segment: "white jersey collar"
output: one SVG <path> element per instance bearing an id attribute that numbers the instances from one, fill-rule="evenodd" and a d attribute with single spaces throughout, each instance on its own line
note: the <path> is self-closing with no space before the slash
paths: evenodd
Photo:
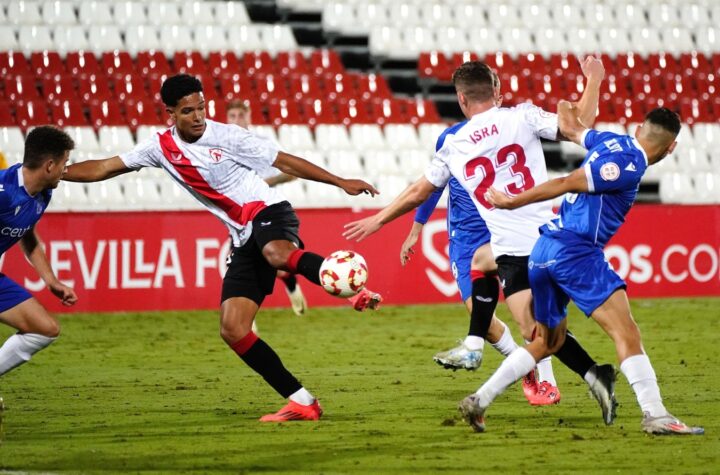
<path id="1" fill-rule="evenodd" d="M 634 146 L 641 151 L 645 160 L 646 167 L 647 166 L 649 166 L 647 154 L 646 152 L 641 145 L 637 140 L 635 137 L 631 137 Z"/>

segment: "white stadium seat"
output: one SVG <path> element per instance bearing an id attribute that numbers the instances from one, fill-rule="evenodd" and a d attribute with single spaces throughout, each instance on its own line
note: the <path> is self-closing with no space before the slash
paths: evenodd
<path id="1" fill-rule="evenodd" d="M 113 17 L 116 25 L 125 26 L 135 24 L 146 24 L 148 20 L 144 2 L 132 1 L 121 1 L 113 4 Z"/>
<path id="2" fill-rule="evenodd" d="M 164 178 L 159 180 L 158 179 L 159 191 L 163 206 L 167 209 L 185 210 L 202 209 L 202 205 L 197 202 L 190 193 L 179 184 L 169 177 Z"/>
<path id="3" fill-rule="evenodd" d="M 645 17 L 645 9 L 641 6 L 635 3 L 625 3 L 616 5 L 614 11 L 617 24 L 621 27 L 630 29 L 639 28 L 644 28 L 648 26 L 647 20 Z"/>
<path id="4" fill-rule="evenodd" d="M 78 18 L 80 23 L 87 26 L 94 25 L 110 25 L 114 23 L 114 21 L 109 2 L 101 1 L 91 1 L 89 2 L 81 2 L 79 6 L 79 13 Z"/>
<path id="5" fill-rule="evenodd" d="M 422 147 L 418 137 L 418 134 L 414 126 L 407 124 L 387 124 L 384 128 L 385 137 L 387 145 L 391 150 L 410 149 L 416 149 Z"/>
<path id="6" fill-rule="evenodd" d="M 328 169 L 332 172 L 340 176 L 352 177 L 353 176 L 357 177 L 363 174 L 363 166 L 360 155 L 356 150 L 336 150 L 328 153 L 327 162 Z"/>
<path id="7" fill-rule="evenodd" d="M 350 140 L 346 127 L 342 125 L 319 124 L 315 130 L 315 137 L 317 148 L 322 151 L 328 153 L 333 153 L 339 150 L 353 150 L 354 148 Z"/>
<path id="8" fill-rule="evenodd" d="M 373 124 L 352 124 L 349 128 L 351 141 L 355 149 L 356 150 L 362 153 L 366 150 L 377 150 L 386 149 L 387 145 L 385 142 L 385 138 L 379 125 Z"/>
<path id="9" fill-rule="evenodd" d="M 411 53 L 409 55 L 402 51 L 403 45 L 403 38 L 399 28 L 383 26 L 384 27 L 373 27 L 370 32 L 369 37 L 369 51 L 372 56 L 379 57 L 404 58 L 413 59 L 414 57 Z"/>
<path id="10" fill-rule="evenodd" d="M 55 49 L 63 58 L 68 52 L 75 51 L 87 51 L 91 48 L 87 38 L 85 27 L 78 25 L 61 25 L 55 27 L 53 35 L 55 44 Z"/>
<path id="11" fill-rule="evenodd" d="M 160 27 L 159 34 L 160 42 L 163 46 L 162 50 L 166 56 L 173 56 L 174 52 L 185 51 L 190 51 L 196 49 L 188 27 L 184 25 L 165 25 Z"/>
<path id="12" fill-rule="evenodd" d="M 666 203 L 686 203 L 693 201 L 694 187 L 690 176 L 682 173 L 669 173 L 664 175 L 660 178 L 659 189 L 661 202 Z"/>
<path id="13" fill-rule="evenodd" d="M 612 28 L 603 28 L 598 30 L 599 42 L 602 46 L 604 51 L 610 55 L 615 56 L 619 53 L 623 53 L 629 51 L 635 51 L 635 48 L 631 46 L 628 31 L 624 29 Z"/>
<path id="14" fill-rule="evenodd" d="M 157 125 L 140 125 L 136 131 L 136 135 L 137 143 L 141 143 L 145 141 L 157 133 L 163 131 L 167 129 L 166 125 L 159 124 Z"/>
<path id="15" fill-rule="evenodd" d="M 213 7 L 214 19 L 214 23 L 223 26 L 234 26 L 243 25 L 251 23 L 247 10 L 244 3 L 239 1 L 212 1 L 210 2 L 205 2 Z"/>
<path id="16" fill-rule="evenodd" d="M 720 124 L 716 123 L 696 123 L 693 128 L 693 132 L 694 144 L 697 146 L 712 149 L 716 149 L 718 143 L 720 143 Z"/>
<path id="17" fill-rule="evenodd" d="M 85 152 L 99 153 L 101 151 L 98 139 L 92 127 L 83 127 L 80 126 L 76 127 L 68 127 L 63 130 L 71 136 L 75 143 L 75 150 Z"/>
<path id="18" fill-rule="evenodd" d="M 363 152 L 362 151 L 364 163 L 365 176 L 380 175 L 398 175 L 403 173 L 399 166 L 397 158 L 394 152 L 389 150 L 368 150 Z"/>
<path id="19" fill-rule="evenodd" d="M 494 3 L 487 6 L 487 13 L 488 25 L 498 28 L 517 27 L 527 26 L 522 21 L 519 10 L 515 5 L 503 3 Z"/>
<path id="20" fill-rule="evenodd" d="M 40 12 L 40 5 L 37 1 L 20 0 L 8 2 L 7 19 L 11 24 L 18 25 L 39 25 L 44 23 Z"/>
<path id="21" fill-rule="evenodd" d="M 442 27 L 450 27 L 455 26 L 455 23 L 450 5 L 440 3 L 428 2 L 419 5 L 420 16 L 422 20 L 421 25 L 435 28 Z"/>
<path id="22" fill-rule="evenodd" d="M 51 37 L 50 30 L 48 26 L 28 25 L 24 25 L 19 27 L 18 38 L 18 42 L 22 49 L 23 53 L 27 56 L 34 52 L 51 51 L 55 49 L 55 43 Z"/>
<path id="23" fill-rule="evenodd" d="M 98 129 L 98 138 L 101 151 L 114 154 L 129 150 L 134 148 L 135 144 L 129 128 L 125 126 L 105 126 Z"/>
<path id="24" fill-rule="evenodd" d="M 173 24 L 181 24 L 182 22 L 180 10 L 180 5 L 176 2 L 150 2 L 148 5 L 148 20 L 151 25 L 159 26 Z"/>
<path id="25" fill-rule="evenodd" d="M 420 16 L 420 11 L 416 5 L 405 2 L 394 2 L 389 5 L 388 14 L 389 25 L 402 26 L 402 27 L 421 26 L 433 26 L 423 21 Z"/>
<path id="26" fill-rule="evenodd" d="M 465 29 L 453 27 L 443 27 L 435 29 L 435 41 L 438 48 L 445 54 L 457 53 L 474 50 L 474 46 L 469 41 L 467 33 Z"/>
<path id="27" fill-rule="evenodd" d="M 697 51 L 707 54 L 711 54 L 720 51 L 720 28 L 714 27 L 702 27 L 695 30 L 696 44 Z M 718 16 L 720 16 L 720 9 L 718 9 Z"/>
<path id="28" fill-rule="evenodd" d="M 206 2 L 198 1 L 187 1 L 182 4 L 181 11 L 181 20 L 183 24 L 195 26 L 202 25 L 211 25 L 215 24 L 215 17 L 212 6 Z"/>
<path id="29" fill-rule="evenodd" d="M 88 208 L 92 210 L 116 210 L 127 209 L 126 200 L 121 185 L 121 180 L 115 179 L 111 179 L 95 183 L 88 184 Z"/>
<path id="30" fill-rule="evenodd" d="M 282 149 L 291 153 L 295 150 L 302 149 L 315 149 L 316 145 L 309 127 L 302 125 L 294 125 L 284 124 L 279 126 L 277 132 L 278 140 L 281 145 Z"/>
<path id="31" fill-rule="evenodd" d="M 74 3 L 67 1 L 45 1 L 42 5 L 42 18 L 44 23 L 48 25 L 75 25 L 78 21 L 74 9 Z"/>
<path id="32" fill-rule="evenodd" d="M 443 123 L 428 123 L 418 125 L 418 133 L 420 141 L 420 149 L 426 150 L 429 153 L 434 152 L 438 138 L 448 127 L 448 125 Z"/>
<path id="33" fill-rule="evenodd" d="M 436 44 L 434 31 L 428 28 L 420 27 L 411 27 L 402 29 L 403 42 L 401 51 L 395 51 L 392 57 L 398 58 L 400 57 L 417 58 L 419 53 L 438 49 Z"/>
<path id="34" fill-rule="evenodd" d="M 649 17 L 649 25 L 662 30 L 673 27 L 682 26 L 679 16 L 679 11 L 674 5 L 663 3 L 662 4 L 654 5 L 650 8 L 646 9 Z"/>
<path id="35" fill-rule="evenodd" d="M 24 148 L 24 136 L 20 128 L 11 126 L 9 127 L 0 127 L 0 150 L 3 152 L 23 152 Z"/>
<path id="36" fill-rule="evenodd" d="M 689 29 L 675 27 L 673 28 L 666 28 L 662 30 L 662 44 L 661 46 L 663 50 L 677 56 L 682 53 L 686 53 L 695 50 L 695 46 Z"/>
<path id="37" fill-rule="evenodd" d="M 407 150 L 400 150 L 397 152 L 399 161 L 399 165 L 404 175 L 409 177 L 414 180 L 424 174 L 424 172 L 432 157 L 432 153 L 429 151 L 421 149 L 411 149 Z"/>
<path id="38" fill-rule="evenodd" d="M 519 9 L 521 21 L 525 25 L 534 27 L 540 27 L 544 28 L 557 27 L 559 24 L 555 22 L 551 15 L 551 10 L 547 6 L 536 3 L 530 3 L 525 5 Z"/>
<path id="39" fill-rule="evenodd" d="M 346 35 L 351 35 L 357 25 L 356 17 L 356 11 L 353 5 L 347 3 L 333 2 L 329 2 L 324 7 L 322 15 L 322 27 L 324 32 L 345 34 Z M 360 30 L 361 33 L 366 30 Z"/>
<path id="40" fill-rule="evenodd" d="M 223 51 L 229 49 L 226 32 L 224 27 L 213 25 L 203 24 L 205 25 L 197 25 L 194 27 L 193 36 L 195 47 L 195 49 L 205 56 L 212 51 Z"/>
<path id="41" fill-rule="evenodd" d="M 483 5 L 475 3 L 453 3 L 451 6 L 454 18 L 454 25 L 461 28 L 464 28 L 471 32 L 473 28 L 493 26 L 488 24 L 485 14 L 485 9 Z M 476 47 L 479 45 L 473 45 Z"/>
<path id="42" fill-rule="evenodd" d="M 558 54 L 568 50 L 568 45 L 563 33 L 562 30 L 555 28 L 545 28 L 538 31 L 536 31 L 535 46 L 534 51 L 538 51 L 543 55 L 547 57 L 552 54 Z"/>
<path id="43" fill-rule="evenodd" d="M 114 25 L 94 25 L 89 27 L 88 32 L 88 41 L 92 52 L 99 56 L 105 52 L 125 49 L 118 27 Z"/>
<path id="44" fill-rule="evenodd" d="M 579 6 L 582 10 L 585 21 L 588 26 L 601 30 L 609 28 L 615 28 L 618 26 L 615 19 L 610 5 L 594 2 L 584 2 Z"/>
<path id="45" fill-rule="evenodd" d="M 84 184 L 75 182 L 61 182 L 59 186 L 54 190 L 52 199 L 49 206 L 49 210 L 54 211 L 87 211 L 90 207 L 90 201 Z"/>
<path id="46" fill-rule="evenodd" d="M 5 51 L 15 51 L 19 49 L 19 45 L 18 40 L 16 35 L 16 31 L 14 27 L 9 25 L 0 25 L 0 50 Z"/>
<path id="47" fill-rule="evenodd" d="M 263 49 L 267 50 L 274 56 L 277 52 L 294 51 L 298 49 L 298 45 L 291 28 L 287 25 L 260 25 L 260 36 L 263 43 Z"/>
<path id="48" fill-rule="evenodd" d="M 307 150 L 296 149 L 289 152 L 291 153 L 321 167 L 326 168 L 327 164 L 325 155 L 321 151 L 314 149 L 305 149 Z"/>
<path id="49" fill-rule="evenodd" d="M 389 24 L 389 14 L 385 5 L 380 5 L 376 3 L 361 3 L 354 6 L 356 26 L 349 25 L 344 29 L 350 34 L 367 34 L 376 26 L 386 25 Z"/>
<path id="50" fill-rule="evenodd" d="M 163 209 L 166 205 L 161 196 L 157 182 L 155 179 L 137 176 L 141 174 L 133 174 L 132 178 L 123 180 L 124 195 L 127 206 L 134 209 L 143 210 Z"/>
<path id="51" fill-rule="evenodd" d="M 716 203 L 720 203 L 720 174 L 716 172 L 714 173 L 709 171 L 704 173 L 695 174 L 693 180 L 695 187 L 695 202 L 705 204 Z"/>
<path id="52" fill-rule="evenodd" d="M 125 48 L 132 57 L 135 57 L 138 53 L 143 51 L 158 50 L 162 48 L 157 27 L 150 25 L 129 25 L 125 32 Z"/>
<path id="53" fill-rule="evenodd" d="M 504 50 L 503 39 L 502 41 L 500 30 L 493 28 L 478 27 L 470 30 L 469 37 L 469 41 L 475 51 L 480 55 L 484 55 L 488 53 L 495 53 L 495 52 Z"/>
<path id="54" fill-rule="evenodd" d="M 259 31 L 255 25 L 241 25 L 228 29 L 228 42 L 232 49 L 237 54 L 241 54 L 247 51 L 252 51 L 266 49 L 260 35 Z"/>
<path id="55" fill-rule="evenodd" d="M 711 26 L 711 21 L 710 12 L 706 6 L 696 3 L 685 2 L 679 6 L 679 17 L 681 25 L 693 25 L 694 27 L 705 26 Z"/>
<path id="56" fill-rule="evenodd" d="M 278 137 L 276 131 L 274 127 L 269 125 L 258 125 L 256 126 L 250 126 L 249 130 L 257 135 L 271 139 L 273 142 L 278 143 Z"/>
<path id="57" fill-rule="evenodd" d="M 592 26 L 593 22 L 588 23 L 586 18 L 583 17 L 583 12 L 579 5 L 568 2 L 553 2 L 549 8 L 552 14 L 554 25 L 564 25 L 577 27 Z"/>
<path id="58" fill-rule="evenodd" d="M 567 50 L 579 57 L 583 57 L 589 54 L 593 54 L 602 49 L 597 37 L 595 30 L 584 28 L 573 27 L 567 30 Z"/>

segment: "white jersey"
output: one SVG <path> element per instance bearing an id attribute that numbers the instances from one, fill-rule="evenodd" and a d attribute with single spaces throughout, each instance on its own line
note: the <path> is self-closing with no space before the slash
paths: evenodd
<path id="1" fill-rule="evenodd" d="M 484 193 L 491 185 L 502 192 L 514 195 L 547 181 L 547 170 L 541 144 L 540 137 L 555 140 L 558 132 L 558 116 L 529 104 L 525 104 L 510 108 L 494 108 L 474 116 L 467 121 L 449 129 L 425 174 L 427 179 L 437 187 L 444 187 L 453 175 L 468 192 L 491 234 L 491 245 L 494 256 L 528 256 L 539 235 L 538 228 L 553 218 L 552 201 L 536 203 L 513 210 L 494 209 L 484 198 Z"/>
<path id="2" fill-rule="evenodd" d="M 186 143 L 178 135 L 175 127 L 155 135 L 146 141 L 137 145 L 132 151 L 121 154 L 120 158 L 128 168 L 137 169 L 144 167 L 161 168 L 228 227 L 233 240 L 233 245 L 237 247 L 244 245 L 248 240 L 252 231 L 252 220 L 258 212 L 268 206 L 286 200 L 280 192 L 268 186 L 258 173 L 265 171 L 275 162 L 279 148 L 269 139 L 259 136 L 237 126 L 206 120 L 206 129 L 201 138 L 192 143 Z"/>

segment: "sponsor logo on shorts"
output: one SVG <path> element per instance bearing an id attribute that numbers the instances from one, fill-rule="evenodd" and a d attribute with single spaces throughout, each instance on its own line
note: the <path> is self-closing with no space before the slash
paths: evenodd
<path id="1" fill-rule="evenodd" d="M 261 226 L 263 227 L 271 225 L 273 223 L 270 221 L 266 222 L 261 222 L 260 225 Z"/>
<path id="2" fill-rule="evenodd" d="M 489 303 L 493 302 L 493 298 L 492 297 L 488 297 L 486 298 L 479 296 L 475 296 L 476 300 L 487 303 Z"/>

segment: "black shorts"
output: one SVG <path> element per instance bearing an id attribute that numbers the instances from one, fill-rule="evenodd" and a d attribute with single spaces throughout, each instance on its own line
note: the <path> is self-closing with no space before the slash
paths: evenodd
<path id="1" fill-rule="evenodd" d="M 258 213 L 252 222 L 253 230 L 250 238 L 246 244 L 240 247 L 234 247 L 229 257 L 229 265 L 223 281 L 221 303 L 231 297 L 246 297 L 261 305 L 265 297 L 272 293 L 277 270 L 270 265 L 262 254 L 263 247 L 269 242 L 275 240 L 287 240 L 295 243 L 300 248 L 305 247 L 299 237 L 299 221 L 292 207 L 286 200 L 269 206 Z"/>
<path id="2" fill-rule="evenodd" d="M 506 299 L 513 294 L 523 290 L 530 289 L 528 265 L 529 256 L 516 256 L 502 255 L 495 259 L 498 267 L 497 271 L 504 296 Z"/>

